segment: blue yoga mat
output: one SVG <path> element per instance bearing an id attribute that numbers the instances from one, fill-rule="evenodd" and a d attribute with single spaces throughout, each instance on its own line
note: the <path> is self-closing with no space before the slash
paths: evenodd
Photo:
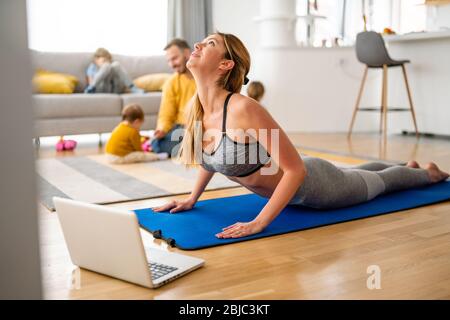
<path id="1" fill-rule="evenodd" d="M 192 210 L 173 214 L 167 212 L 156 213 L 149 209 L 134 210 L 142 227 L 149 231 L 157 238 L 165 239 L 170 245 L 186 250 L 191 250 L 233 243 L 317 227 L 399 211 L 444 201 L 450 199 L 450 180 L 427 187 L 408 190 L 385 195 L 378 197 L 369 202 L 350 207 L 333 210 L 318 210 L 300 206 L 287 206 L 273 222 L 261 233 L 242 238 L 232 239 L 217 239 L 214 234 L 221 232 L 222 228 L 238 222 L 249 222 L 257 215 L 267 202 L 266 198 L 253 194 L 199 201 Z"/>

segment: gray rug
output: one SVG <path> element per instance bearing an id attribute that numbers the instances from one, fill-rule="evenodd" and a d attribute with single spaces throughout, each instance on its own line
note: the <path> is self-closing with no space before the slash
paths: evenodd
<path id="1" fill-rule="evenodd" d="M 105 204 L 154 198 L 164 196 L 191 193 L 197 176 L 197 169 L 186 169 L 170 160 L 144 163 L 121 165 L 112 165 L 107 163 L 105 155 L 83 157 L 67 157 L 44 159 L 37 160 L 37 168 L 39 188 L 39 198 L 42 204 L 52 211 L 55 209 L 52 198 L 56 196 L 98 204 Z M 208 185 L 207 190 L 221 189 L 225 188 L 238 187 L 238 184 L 229 180 L 220 174 L 216 174 Z"/>
<path id="2" fill-rule="evenodd" d="M 107 162 L 105 154 L 81 157 L 61 157 L 37 160 L 38 181 L 40 186 L 39 199 L 48 209 L 55 211 L 52 199 L 55 196 L 63 197 L 96 204 L 106 204 L 138 200 L 173 195 L 191 193 L 197 177 L 197 169 L 187 169 L 171 160 L 122 165 L 112 165 Z M 305 155 L 302 151 L 302 157 L 307 155 L 321 157 L 341 167 L 347 167 L 364 162 L 365 160 L 314 151 L 307 151 Z M 205 190 L 211 190 L 238 187 L 238 184 L 229 180 L 221 174 L 215 174 Z"/>

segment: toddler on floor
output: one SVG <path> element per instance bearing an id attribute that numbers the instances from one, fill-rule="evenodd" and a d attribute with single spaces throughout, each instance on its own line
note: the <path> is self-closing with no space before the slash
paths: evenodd
<path id="1" fill-rule="evenodd" d="M 130 104 L 123 109 L 122 114 L 122 121 L 113 131 L 106 145 L 106 152 L 108 157 L 108 161 L 113 164 L 123 164 L 141 162 L 146 162 L 167 159 L 169 154 L 163 153 L 158 154 L 150 152 L 146 152 L 142 150 L 141 141 L 141 137 L 139 132 L 144 121 L 144 114 L 141 107 L 136 104 Z"/>

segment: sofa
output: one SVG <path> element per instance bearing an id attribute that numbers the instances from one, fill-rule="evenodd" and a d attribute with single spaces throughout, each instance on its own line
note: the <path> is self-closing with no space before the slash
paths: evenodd
<path id="1" fill-rule="evenodd" d="M 142 129 L 146 130 L 155 129 L 161 98 L 161 92 L 149 92 L 142 94 L 87 94 L 83 93 L 86 83 L 85 71 L 92 59 L 94 53 L 59 53 L 30 50 L 32 63 L 34 70 L 41 69 L 57 72 L 70 74 L 77 77 L 79 81 L 74 94 L 45 94 L 33 93 L 33 104 L 35 123 L 35 137 L 55 136 L 76 134 L 103 133 L 111 132 L 121 120 L 121 112 L 123 107 L 131 103 L 138 103 L 143 108 L 145 119 Z M 129 56 L 113 54 L 113 58 L 121 64 L 132 80 L 143 75 L 155 73 L 171 73 L 164 56 Z"/>

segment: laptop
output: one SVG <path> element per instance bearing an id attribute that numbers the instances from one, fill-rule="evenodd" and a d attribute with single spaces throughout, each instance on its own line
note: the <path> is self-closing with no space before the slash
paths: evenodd
<path id="1" fill-rule="evenodd" d="M 56 197 L 53 198 L 58 217 L 70 255 L 73 264 L 89 270 L 150 288 L 157 288 L 204 265 L 204 260 L 198 258 L 151 248 L 144 248 L 137 218 L 133 212 Z"/>

